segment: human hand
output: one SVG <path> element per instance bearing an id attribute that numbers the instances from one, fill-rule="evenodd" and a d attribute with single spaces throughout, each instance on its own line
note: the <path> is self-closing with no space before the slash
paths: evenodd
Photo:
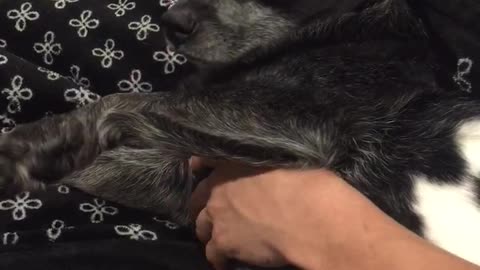
<path id="1" fill-rule="evenodd" d="M 215 168 L 211 175 L 202 181 L 193 194 L 191 206 L 194 217 L 198 214 L 196 231 L 200 240 L 206 244 L 206 252 L 207 258 L 216 268 L 221 270 L 227 258 L 235 259 L 249 264 L 266 267 L 276 267 L 292 263 L 289 257 L 291 248 L 298 249 L 296 243 L 300 246 L 310 241 L 312 237 L 320 239 L 325 236 L 319 233 L 324 230 L 326 234 L 331 233 L 339 223 L 349 222 L 340 218 L 331 224 L 324 224 L 333 228 L 321 228 L 319 219 L 323 216 L 327 219 L 336 220 L 330 216 L 337 214 L 332 200 L 339 194 L 354 190 L 332 173 L 325 170 L 299 171 L 258 169 L 232 162 L 206 162 L 207 166 Z M 202 167 L 196 158 L 194 167 Z M 324 208 L 329 208 L 324 215 L 319 214 Z M 329 250 L 328 243 L 322 249 Z M 320 182 L 322 193 L 318 189 Z"/>
<path id="2" fill-rule="evenodd" d="M 281 207 L 272 201 L 270 206 L 260 209 L 254 206 L 260 201 L 265 189 L 269 187 L 267 181 L 257 181 L 264 174 L 269 174 L 268 170 L 257 169 L 235 163 L 211 162 L 207 164 L 211 167 L 216 167 L 209 177 L 203 180 L 196 189 L 192 197 L 191 209 L 194 216 L 198 216 L 196 224 L 196 231 L 199 238 L 206 246 L 206 256 L 216 269 L 222 269 L 227 259 L 236 259 L 249 264 L 267 267 L 281 266 L 287 264 L 286 260 L 275 248 L 271 238 L 275 238 L 275 229 L 257 218 L 258 215 L 265 218 L 275 213 L 266 213 L 266 209 Z M 252 208 L 256 208 L 260 212 L 251 212 Z M 252 182 L 258 182 L 254 186 Z"/>
<path id="3" fill-rule="evenodd" d="M 206 162 L 207 166 L 215 168 L 213 173 L 199 184 L 193 195 L 191 204 L 194 216 L 199 212 L 196 231 L 200 240 L 206 244 L 206 256 L 216 269 L 223 269 L 227 259 L 235 259 L 248 264 L 266 267 L 282 266 L 288 264 L 302 269 L 371 270 L 389 269 L 394 270 L 405 269 L 418 270 L 430 269 L 447 270 L 451 269 L 476 270 L 480 268 L 434 246 L 406 229 L 386 215 L 364 196 L 336 175 L 326 170 L 297 171 L 257 169 L 235 163 Z M 196 159 L 196 167 L 202 167 L 204 161 Z"/>

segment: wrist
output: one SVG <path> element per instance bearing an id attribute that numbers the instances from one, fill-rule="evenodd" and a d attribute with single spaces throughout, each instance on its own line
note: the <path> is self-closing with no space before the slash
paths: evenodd
<path id="1" fill-rule="evenodd" d="M 300 181 L 303 186 L 301 192 L 302 196 L 300 200 L 293 202 L 294 206 L 291 216 L 289 222 L 285 222 L 277 234 L 276 248 L 290 264 L 301 269 L 312 270 L 334 269 L 339 270 L 367 270 L 382 269 L 399 270 L 408 269 L 412 270 L 429 269 L 448 270 L 452 269 L 479 270 L 477 267 L 434 246 L 405 228 L 384 213 L 370 201 L 342 180 L 330 173 L 322 170 L 305 173 L 302 177 L 306 181 Z"/>
<path id="2" fill-rule="evenodd" d="M 414 237 L 394 222 L 386 219 L 380 214 L 376 216 L 368 215 L 370 218 L 361 223 L 343 223 L 336 228 L 336 232 L 326 232 L 320 233 L 315 230 L 309 229 L 304 232 L 303 237 L 289 238 L 285 237 L 285 242 L 282 246 L 282 253 L 289 263 L 301 269 L 312 270 L 334 269 L 339 270 L 348 270 L 355 269 L 360 270 L 383 269 L 398 270 L 403 269 L 397 259 L 404 260 L 396 256 L 396 252 L 401 252 L 411 244 Z M 376 224 L 367 224 L 367 222 L 372 223 Z"/>
<path id="3" fill-rule="evenodd" d="M 340 178 L 331 172 L 324 170 L 313 170 L 294 175 L 301 188 L 297 193 L 302 194 L 301 199 L 295 202 L 294 209 L 291 211 L 296 218 L 291 218 L 294 222 L 283 224 L 277 247 L 279 251 L 289 263 L 301 269 L 313 270 L 320 269 L 362 269 L 354 262 L 359 255 L 356 247 L 352 248 L 352 243 L 358 242 L 356 238 L 362 235 L 361 229 L 368 220 L 364 218 L 366 213 L 362 210 L 370 202 Z"/>
<path id="4" fill-rule="evenodd" d="M 370 216 L 367 231 L 348 229 L 351 233 L 345 232 L 344 236 L 335 234 L 330 238 L 324 233 L 311 233 L 308 237 L 295 239 L 301 241 L 292 241 L 288 244 L 283 245 L 282 253 L 287 261 L 292 265 L 301 269 L 312 270 L 334 269 L 339 270 L 374 270 L 378 269 L 401 270 L 407 269 L 414 270 L 434 269 L 441 270 L 459 269 L 464 270 L 480 270 L 478 267 L 437 247 L 411 232 L 377 209 L 378 213 Z M 323 239 L 315 236 L 322 235 Z M 349 228 L 353 224 L 348 224 Z"/>
<path id="5" fill-rule="evenodd" d="M 296 203 L 295 208 L 304 215 L 299 218 L 298 213 L 293 214 L 298 218 L 288 224 L 284 224 L 279 243 L 278 248 L 288 262 L 302 269 L 312 270 L 321 269 L 359 269 L 395 269 L 390 267 L 390 258 L 386 258 L 389 254 L 382 249 L 393 247 L 395 240 L 411 233 L 407 231 L 385 214 L 366 198 L 341 179 L 327 171 L 319 170 L 304 173 L 300 178 L 306 181 L 299 181 L 303 185 L 301 202 Z"/>

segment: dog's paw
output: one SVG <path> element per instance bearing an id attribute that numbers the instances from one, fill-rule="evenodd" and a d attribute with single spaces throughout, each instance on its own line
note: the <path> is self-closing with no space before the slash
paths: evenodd
<path id="1" fill-rule="evenodd" d="M 13 192 L 24 189 L 23 187 L 26 185 L 30 177 L 27 165 L 23 163 L 24 158 L 28 151 L 27 146 L 15 140 L 4 135 L 0 140 L 0 192 Z"/>
<path id="2" fill-rule="evenodd" d="M 0 192 L 8 191 L 12 186 L 14 182 L 15 174 L 15 162 L 6 156 L 0 154 Z"/>

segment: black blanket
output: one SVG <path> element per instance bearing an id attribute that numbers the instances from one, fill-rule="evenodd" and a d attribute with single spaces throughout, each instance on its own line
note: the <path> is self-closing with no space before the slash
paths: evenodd
<path id="1" fill-rule="evenodd" d="M 169 90 L 174 86 L 188 66 L 184 57 L 165 47 L 159 28 L 158 19 L 171 3 L 167 1 L 97 0 L 42 0 L 30 1 L 0 0 L 0 127 L 2 132 L 7 132 L 17 124 L 29 122 L 54 114 L 66 112 L 97 100 L 102 96 L 118 92 L 147 92 Z M 0 269 L 208 269 L 202 250 L 189 230 L 183 229 L 159 216 L 133 210 L 90 196 L 66 186 L 54 186 L 43 192 L 25 192 L 14 196 L 0 198 Z"/>
<path id="2" fill-rule="evenodd" d="M 186 58 L 166 47 L 160 33 L 159 17 L 175 0 L 0 0 L 0 128 L 2 133 L 8 132 L 18 124 L 69 111 L 95 101 L 102 96 L 119 92 L 147 92 L 172 90 L 189 68 Z M 0 197 L 0 269 L 168 269 L 209 269 L 202 250 L 189 230 L 181 228 L 162 217 L 130 209 L 90 196 L 66 186 L 53 186 L 42 192 L 26 192 L 8 197 Z M 476 65 L 480 60 L 480 4 L 475 0 L 417 0 L 415 9 L 425 20 L 432 38 L 432 47 L 441 57 L 442 68 L 438 77 L 444 86 L 478 95 L 473 89 L 480 89 L 480 69 Z"/>

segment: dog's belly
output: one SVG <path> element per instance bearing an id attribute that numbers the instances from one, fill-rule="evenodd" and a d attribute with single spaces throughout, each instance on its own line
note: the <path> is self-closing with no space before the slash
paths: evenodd
<path id="1" fill-rule="evenodd" d="M 480 182 L 479 178 L 480 174 L 480 121 L 471 121 L 460 126 L 456 135 L 457 144 L 467 164 L 467 168 L 464 179 L 455 184 L 440 184 L 423 176 L 414 177 L 414 199 L 413 208 L 422 220 L 423 226 L 423 230 L 425 238 L 442 248 L 475 264 L 480 265 Z"/>
<path id="2" fill-rule="evenodd" d="M 436 184 L 423 177 L 416 177 L 414 192 L 416 200 L 413 205 L 415 211 L 422 220 L 424 237 L 440 247 L 456 255 L 474 263 L 480 265 L 480 209 L 477 202 L 476 186 L 473 179 L 465 180 L 461 185 L 442 185 Z"/>

